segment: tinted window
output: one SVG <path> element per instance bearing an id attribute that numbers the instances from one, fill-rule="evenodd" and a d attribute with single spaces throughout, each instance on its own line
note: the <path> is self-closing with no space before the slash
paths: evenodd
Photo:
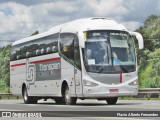
<path id="1" fill-rule="evenodd" d="M 42 38 L 38 39 L 32 42 L 31 48 L 32 50 L 32 54 L 33 56 L 37 56 L 44 55 L 46 51 L 45 50 L 45 38 Z"/>
<path id="2" fill-rule="evenodd" d="M 62 33 L 60 36 L 60 50 L 62 54 L 63 55 L 65 60 L 66 60 L 72 64 L 76 65 L 74 66 L 77 67 L 79 69 L 81 69 L 80 52 L 79 49 L 78 39 L 77 35 L 76 35 L 72 33 Z"/>
<path id="3" fill-rule="evenodd" d="M 45 38 L 45 44 L 46 54 L 58 52 L 58 34 L 54 34 L 54 35 L 49 36 Z"/>
<path id="4" fill-rule="evenodd" d="M 62 33 L 60 36 L 60 40 L 61 38 L 60 43 L 60 50 L 62 54 L 63 54 L 65 58 L 72 61 L 73 63 L 74 59 L 74 38 L 73 34 L 69 33 Z"/>
<path id="5" fill-rule="evenodd" d="M 10 57 L 11 61 L 13 60 L 17 60 L 26 58 L 38 56 L 52 53 L 58 52 L 58 33 L 55 34 L 41 38 L 31 41 L 27 42 L 14 46 L 12 46 Z"/>

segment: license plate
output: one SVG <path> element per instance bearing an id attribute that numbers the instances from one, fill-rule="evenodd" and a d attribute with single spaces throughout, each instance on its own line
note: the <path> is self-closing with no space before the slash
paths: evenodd
<path id="1" fill-rule="evenodd" d="M 118 93 L 120 91 L 117 89 L 110 89 L 110 91 L 109 89 L 110 93 Z"/>

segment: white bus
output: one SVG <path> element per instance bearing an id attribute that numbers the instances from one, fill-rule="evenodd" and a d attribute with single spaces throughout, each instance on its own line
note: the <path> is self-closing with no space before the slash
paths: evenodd
<path id="1" fill-rule="evenodd" d="M 137 61 L 136 52 L 134 43 L 135 37 L 138 41 L 139 45 L 139 49 L 143 49 L 143 39 L 140 33 L 127 31 L 127 30 L 124 26 L 106 18 L 100 18 L 89 18 L 76 20 L 71 22 L 54 27 L 46 32 L 16 41 L 12 45 L 11 51 L 10 72 L 10 90 L 13 95 L 23 95 L 24 103 L 28 104 L 35 103 L 40 99 L 54 99 L 56 103 L 60 103 L 69 105 L 76 104 L 77 99 L 90 99 L 106 100 L 108 104 L 116 104 L 117 100 L 119 96 L 135 96 L 138 92 L 138 84 Z"/>

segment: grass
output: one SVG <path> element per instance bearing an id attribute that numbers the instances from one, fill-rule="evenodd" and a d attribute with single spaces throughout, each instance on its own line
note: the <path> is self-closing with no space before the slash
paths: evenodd
<path id="1" fill-rule="evenodd" d="M 149 98 L 151 97 L 147 98 L 143 98 L 131 97 L 119 97 L 119 100 L 160 100 L 160 97 L 156 98 Z"/>
<path id="2" fill-rule="evenodd" d="M 2 96 L 1 95 L 0 100 L 3 99 L 17 99 L 17 96 Z M 18 96 L 18 99 L 22 99 L 22 97 L 20 96 Z"/>

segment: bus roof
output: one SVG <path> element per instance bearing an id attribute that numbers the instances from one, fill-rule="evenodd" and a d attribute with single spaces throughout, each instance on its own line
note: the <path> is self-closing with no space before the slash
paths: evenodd
<path id="1" fill-rule="evenodd" d="M 127 31 L 127 29 L 121 24 L 119 24 L 113 20 L 105 18 L 99 17 L 94 17 L 92 18 L 88 18 L 75 20 L 67 23 L 61 24 L 63 25 L 56 26 L 45 32 L 32 36 L 19 40 L 15 41 L 12 45 L 16 45 L 21 43 L 29 41 L 43 37 L 56 33 L 60 32 L 60 29 L 61 31 L 61 32 L 70 32 L 75 33 L 80 31 L 97 30 L 120 30 Z M 61 27 L 63 29 L 61 30 Z"/>

